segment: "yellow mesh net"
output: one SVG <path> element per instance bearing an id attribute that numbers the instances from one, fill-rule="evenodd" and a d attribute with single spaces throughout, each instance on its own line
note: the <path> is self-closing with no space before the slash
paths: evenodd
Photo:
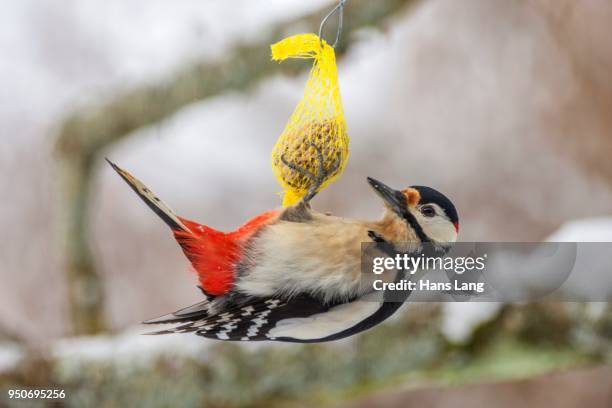
<path id="1" fill-rule="evenodd" d="M 283 160 L 317 175 L 319 167 L 317 147 L 322 154 L 324 167 L 329 173 L 320 188 L 324 187 L 341 174 L 347 162 L 349 153 L 349 138 L 347 133 L 339 89 L 334 49 L 316 34 L 299 34 L 283 40 L 271 46 L 273 59 L 279 61 L 289 58 L 312 58 L 314 63 L 301 99 L 272 150 L 272 166 L 275 174 L 284 191 L 283 206 L 295 204 L 308 191 L 312 182 L 307 176 L 286 165 Z"/>

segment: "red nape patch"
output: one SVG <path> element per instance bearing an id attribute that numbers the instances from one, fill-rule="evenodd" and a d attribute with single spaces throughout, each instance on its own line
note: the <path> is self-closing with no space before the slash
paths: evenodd
<path id="1" fill-rule="evenodd" d="M 457 234 L 459 231 L 459 222 L 455 222 L 453 223 L 455 227 Z"/>
<path id="2" fill-rule="evenodd" d="M 176 239 L 198 274 L 200 284 L 206 292 L 212 295 L 221 295 L 227 293 L 233 285 L 235 277 L 235 266 L 240 259 L 242 244 L 268 222 L 278 214 L 278 210 L 266 212 L 250 220 L 235 231 L 228 233 L 222 232 L 201 224 L 178 217 L 192 232 L 173 230 Z"/>

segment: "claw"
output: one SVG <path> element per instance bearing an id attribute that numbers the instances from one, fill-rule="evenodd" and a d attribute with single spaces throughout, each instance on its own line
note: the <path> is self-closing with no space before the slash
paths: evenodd
<path id="1" fill-rule="evenodd" d="M 320 178 L 324 180 L 327 175 L 326 171 L 324 167 L 324 159 L 321 148 L 313 143 L 309 144 L 315 149 L 317 153 L 317 157 L 319 165 L 318 173 Z M 319 175 L 324 175 L 323 178 Z"/>
<path id="2" fill-rule="evenodd" d="M 290 162 L 286 160 L 285 155 L 282 155 L 280 159 L 286 166 L 304 176 L 308 178 L 311 182 L 311 186 L 303 197 L 301 201 L 306 204 L 316 195 L 318 191 L 329 175 L 334 174 L 338 169 L 340 165 L 340 157 L 336 157 L 334 162 L 329 171 L 325 167 L 325 160 L 321 148 L 313 143 L 309 143 L 317 151 L 318 170 L 316 175 L 307 169 Z"/>
<path id="3" fill-rule="evenodd" d="M 291 169 L 307 177 L 309 180 L 313 181 L 317 178 L 316 177 L 313 173 L 306 169 L 293 163 L 287 161 L 284 153 L 280 158 L 283 164 L 284 164 Z"/>
<path id="4" fill-rule="evenodd" d="M 341 162 L 340 155 L 336 156 L 334 163 L 330 171 L 329 170 L 329 174 L 334 174 L 339 169 Z"/>

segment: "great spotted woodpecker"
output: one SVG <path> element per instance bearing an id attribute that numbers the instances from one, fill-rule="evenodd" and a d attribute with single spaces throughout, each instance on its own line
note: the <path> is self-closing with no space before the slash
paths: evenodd
<path id="1" fill-rule="evenodd" d="M 362 285 L 361 258 L 361 242 L 395 242 L 432 243 L 445 249 L 456 240 L 459 228 L 457 211 L 451 201 L 441 193 L 429 187 L 414 186 L 401 190 L 395 190 L 372 178 L 368 178 L 369 184 L 385 203 L 383 218 L 377 221 L 364 221 L 327 215 L 311 210 L 309 203 L 316 193 L 326 173 L 333 170 L 320 167 L 320 174 L 315 175 L 290 163 L 284 163 L 311 178 L 313 186 L 300 202 L 293 206 L 267 211 L 253 218 L 232 232 L 222 232 L 178 216 L 142 183 L 109 160 L 110 164 L 151 209 L 171 228 L 175 238 L 198 275 L 200 286 L 205 298 L 199 303 L 144 323 L 149 324 L 176 323 L 174 327 L 152 333 L 159 334 L 192 332 L 207 338 L 238 341 L 254 341 L 265 340 L 308 343 L 335 340 L 347 337 L 377 325 L 395 313 L 402 303 L 368 299 L 372 286 Z"/>

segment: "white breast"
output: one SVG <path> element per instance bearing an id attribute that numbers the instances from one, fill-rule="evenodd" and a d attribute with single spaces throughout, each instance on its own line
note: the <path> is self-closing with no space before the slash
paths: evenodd
<path id="1" fill-rule="evenodd" d="M 266 228 L 260 235 L 255 238 L 246 255 L 247 269 L 236 281 L 237 290 L 253 296 L 289 295 L 306 292 L 327 300 L 353 297 L 359 290 L 361 274 L 361 242 L 367 240 L 367 228 L 360 223 L 335 217 L 322 216 L 313 222 L 299 223 L 282 221 Z"/>

